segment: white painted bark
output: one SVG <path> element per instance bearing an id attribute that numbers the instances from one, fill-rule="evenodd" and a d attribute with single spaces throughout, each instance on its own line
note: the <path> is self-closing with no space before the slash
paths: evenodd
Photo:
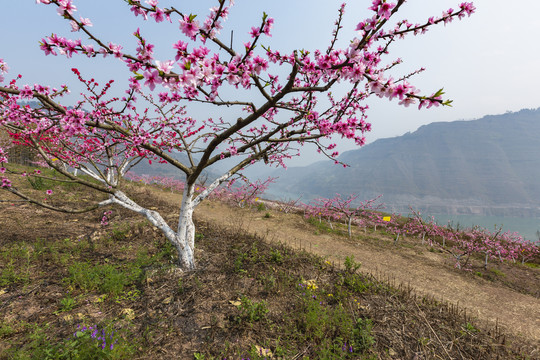
<path id="1" fill-rule="evenodd" d="M 228 172 L 217 179 L 204 190 L 204 191 L 194 198 L 195 184 L 186 184 L 184 188 L 177 230 L 176 232 L 172 229 L 158 212 L 143 207 L 131 200 L 126 194 L 121 191 L 117 191 L 107 200 L 100 203 L 100 207 L 115 203 L 140 214 L 147 218 L 155 227 L 159 229 L 172 244 L 176 247 L 179 257 L 179 265 L 184 270 L 191 270 L 195 268 L 194 250 L 195 244 L 195 226 L 193 222 L 193 213 L 197 205 L 203 200 L 218 186 L 229 178 L 233 174 Z"/>
<path id="2" fill-rule="evenodd" d="M 186 184 L 184 188 L 177 230 L 177 247 L 182 265 L 187 265 L 189 269 L 193 269 L 195 265 L 193 250 L 194 250 L 195 228 L 192 217 L 195 206 L 193 199 L 194 187 L 193 183 L 190 185 Z"/>
<path id="3" fill-rule="evenodd" d="M 179 256 L 180 267 L 184 270 L 192 270 L 195 266 L 192 246 L 191 248 L 185 240 L 186 236 L 182 237 L 172 229 L 158 212 L 142 207 L 129 198 L 127 195 L 120 191 L 116 191 L 110 199 L 103 202 L 99 205 L 105 205 L 115 203 L 128 209 L 144 216 L 150 221 L 150 223 L 160 230 L 165 236 L 177 249 Z M 193 239 L 194 237 L 194 227 L 193 229 Z"/>

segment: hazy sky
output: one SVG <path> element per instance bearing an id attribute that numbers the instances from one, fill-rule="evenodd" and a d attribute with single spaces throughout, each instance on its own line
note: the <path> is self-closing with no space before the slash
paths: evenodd
<path id="1" fill-rule="evenodd" d="M 478 118 L 487 115 L 540 107 L 540 93 L 535 87 L 539 79 L 540 37 L 540 0 L 476 0 L 477 12 L 469 18 L 434 28 L 425 35 L 411 38 L 394 44 L 387 59 L 402 58 L 405 63 L 398 69 L 404 74 L 420 67 L 427 67 L 426 71 L 412 79 L 411 83 L 428 95 L 444 86 L 447 98 L 454 100 L 453 106 L 419 111 L 415 107 L 405 108 L 386 100 L 370 101 L 369 121 L 373 124 L 373 131 L 367 135 L 368 143 L 382 137 L 398 136 L 431 122 Z M 75 66 L 104 82 L 125 69 L 118 60 L 111 58 L 89 61 L 82 55 L 69 59 L 61 57 L 45 57 L 38 47 L 38 40 L 54 32 L 77 39 L 83 34 L 70 32 L 69 23 L 56 14 L 56 7 L 35 4 L 34 0 L 0 1 L 2 8 L 0 15 L 0 55 L 10 66 L 10 77 L 19 73 L 24 76 L 22 83 L 44 83 L 57 86 L 63 83 L 73 83 L 74 78 L 69 69 Z M 331 30 L 341 1 L 329 0 L 236 0 L 225 28 L 222 32 L 224 38 L 229 39 L 232 28 L 236 46 L 249 39 L 247 35 L 251 26 L 258 25 L 263 11 L 275 18 L 273 37 L 263 42 L 276 49 L 289 50 L 297 48 L 313 49 L 328 47 Z M 136 45 L 132 33 L 138 26 L 157 47 L 164 60 L 172 58 L 171 44 L 183 37 L 178 30 L 177 21 L 164 26 L 134 18 L 123 0 L 75 0 L 79 10 L 77 15 L 90 18 L 94 24 L 93 31 L 105 40 L 122 44 L 126 49 Z M 411 22 L 422 22 L 432 15 L 438 15 L 449 7 L 458 8 L 459 0 L 408 0 L 399 18 L 406 18 Z M 372 1 L 358 0 L 348 3 L 342 39 L 344 45 L 358 22 L 370 14 L 367 9 Z M 209 7 L 215 4 L 211 1 L 161 1 L 160 6 L 173 5 L 182 10 L 185 3 L 193 7 L 186 12 L 202 10 L 201 18 L 205 16 Z M 349 144 L 341 149 L 349 149 L 354 147 Z"/>

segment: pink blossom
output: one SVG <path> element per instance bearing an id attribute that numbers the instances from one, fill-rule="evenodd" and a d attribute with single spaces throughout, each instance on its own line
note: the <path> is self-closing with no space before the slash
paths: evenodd
<path id="1" fill-rule="evenodd" d="M 145 84 L 147 86 L 153 91 L 155 88 L 156 84 L 160 84 L 162 81 L 161 77 L 159 76 L 159 72 L 156 70 L 153 70 L 149 71 L 145 71 L 143 74 L 144 78 L 146 79 Z"/>
<path id="2" fill-rule="evenodd" d="M 78 32 L 80 29 L 79 25 L 76 21 L 72 20 L 71 22 L 70 20 L 70 23 L 72 30 L 70 31 L 74 32 Z"/>
<path id="3" fill-rule="evenodd" d="M 50 190 L 46 190 L 46 194 L 49 195 L 50 195 L 54 192 L 53 191 L 49 189 Z"/>
<path id="4" fill-rule="evenodd" d="M 135 5 L 131 7 L 131 11 L 135 14 L 135 16 L 141 15 L 144 19 L 145 20 L 149 19 L 148 18 L 146 10 L 143 9 L 138 6 L 135 6 Z"/>
<path id="5" fill-rule="evenodd" d="M 41 39 L 43 40 L 40 43 L 40 49 L 44 51 L 45 53 L 45 55 L 51 55 L 51 54 L 56 56 L 58 54 L 54 51 L 54 47 L 50 44 L 49 45 L 45 39 Z"/>
<path id="6" fill-rule="evenodd" d="M 459 5 L 461 9 L 465 11 L 469 17 L 472 13 L 474 13 L 476 9 L 472 2 L 464 2 Z"/>
<path id="7" fill-rule="evenodd" d="M 270 36 L 271 36 L 270 31 L 273 28 L 274 20 L 273 18 L 268 18 L 268 19 L 264 27 L 263 31 L 265 35 Z"/>
<path id="8" fill-rule="evenodd" d="M 61 39 L 64 40 L 61 47 L 60 48 L 60 54 L 65 55 L 69 58 L 71 58 L 73 53 L 78 53 L 76 49 L 77 46 L 81 45 L 79 40 L 75 41 L 71 40 Z"/>
<path id="9" fill-rule="evenodd" d="M 108 48 L 112 51 L 113 55 L 117 58 L 121 58 L 123 55 L 121 51 L 122 47 L 122 46 L 113 43 L 109 43 Z"/>
<path id="10" fill-rule="evenodd" d="M 156 8 L 154 12 L 149 15 L 154 18 L 157 23 L 162 22 L 163 22 L 165 18 L 164 17 L 165 14 L 162 8 Z"/>
<path id="11" fill-rule="evenodd" d="M 83 51 L 88 57 L 93 57 L 95 55 L 95 51 L 92 45 L 82 45 Z"/>
<path id="12" fill-rule="evenodd" d="M 395 4 L 386 2 L 381 5 L 379 10 L 378 11 L 378 15 L 388 20 L 390 18 L 392 9 L 395 7 Z"/>
<path id="13" fill-rule="evenodd" d="M 92 27 L 93 25 L 90 19 L 88 18 L 86 18 L 80 17 L 80 21 L 83 26 L 85 26 Z"/>
<path id="14" fill-rule="evenodd" d="M 166 74 L 169 74 L 173 67 L 174 62 L 170 60 L 168 61 L 161 62 L 161 61 L 156 60 L 157 69 L 162 72 Z"/>
<path id="15" fill-rule="evenodd" d="M 60 16 L 64 16 L 66 12 L 67 13 L 71 16 L 73 12 L 77 10 L 76 6 L 72 4 L 72 0 L 59 0 L 58 3 L 59 7 L 58 7 L 57 11 Z"/>
<path id="16" fill-rule="evenodd" d="M 180 26 L 180 30 L 187 36 L 193 40 L 194 40 L 199 30 L 199 25 L 198 21 L 192 19 L 190 16 L 184 15 L 184 19 L 179 19 Z"/>
<path id="17" fill-rule="evenodd" d="M 260 34 L 260 28 L 256 27 L 251 27 L 251 29 L 250 34 L 252 38 L 256 38 L 256 37 L 260 36 L 261 32 Z"/>
<path id="18" fill-rule="evenodd" d="M 10 180 L 6 178 L 2 178 L 2 184 L 0 186 L 2 188 L 7 188 L 11 187 L 11 182 Z"/>
<path id="19" fill-rule="evenodd" d="M 32 99 L 33 97 L 33 93 L 32 89 L 29 85 L 25 85 L 23 89 L 21 90 L 19 96 L 20 94 L 21 99 Z"/>
<path id="20" fill-rule="evenodd" d="M 4 80 L 4 74 L 8 72 L 8 68 L 9 69 L 7 65 L 3 60 L 4 59 L 0 59 L 0 82 L 3 82 Z"/>

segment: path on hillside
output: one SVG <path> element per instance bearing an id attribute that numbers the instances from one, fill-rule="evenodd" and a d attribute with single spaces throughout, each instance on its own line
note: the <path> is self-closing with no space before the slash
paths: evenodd
<path id="1" fill-rule="evenodd" d="M 382 278 L 394 279 L 397 283 L 410 284 L 418 294 L 424 294 L 465 307 L 468 313 L 494 326 L 496 322 L 510 332 L 540 342 L 540 299 L 519 293 L 505 287 L 495 285 L 481 278 L 463 276 L 449 266 L 441 266 L 449 261 L 446 255 L 427 251 L 416 247 L 400 247 L 396 252 L 390 242 L 374 239 L 368 242 L 356 243 L 335 235 L 315 234 L 313 227 L 309 225 L 298 215 L 280 213 L 273 210 L 271 218 L 264 218 L 265 212 L 232 208 L 217 202 L 204 202 L 195 210 L 195 218 L 237 229 L 241 228 L 251 233 L 257 234 L 269 241 L 282 242 L 294 248 L 301 248 L 326 257 L 331 261 L 342 263 L 346 256 L 354 255 L 355 260 L 362 263 L 361 270 Z M 167 194 L 167 201 L 173 202 L 177 206 L 180 196 Z"/>

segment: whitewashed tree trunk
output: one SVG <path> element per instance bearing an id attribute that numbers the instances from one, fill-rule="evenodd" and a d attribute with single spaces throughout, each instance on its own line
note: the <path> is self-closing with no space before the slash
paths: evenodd
<path id="1" fill-rule="evenodd" d="M 195 226 L 193 220 L 193 214 L 196 206 L 210 194 L 214 189 L 233 175 L 230 171 L 217 179 L 200 194 L 194 197 L 195 184 L 186 184 L 184 188 L 179 218 L 177 232 L 172 229 L 158 212 L 143 207 L 136 203 L 120 190 L 111 195 L 109 199 L 100 203 L 100 206 L 110 205 L 114 203 L 145 216 L 155 227 L 159 229 L 172 244 L 176 247 L 179 258 L 179 265 L 182 270 L 193 270 L 196 266 L 194 257 L 195 237 Z"/>
<path id="2" fill-rule="evenodd" d="M 175 245 L 178 251 L 180 263 L 183 268 L 190 269 L 194 269 L 195 265 L 194 258 L 194 252 L 195 226 L 193 222 L 193 215 L 195 204 L 192 198 L 194 193 L 194 184 L 188 185 L 187 183 L 184 188 L 178 224 L 177 235 L 175 241 Z"/>

